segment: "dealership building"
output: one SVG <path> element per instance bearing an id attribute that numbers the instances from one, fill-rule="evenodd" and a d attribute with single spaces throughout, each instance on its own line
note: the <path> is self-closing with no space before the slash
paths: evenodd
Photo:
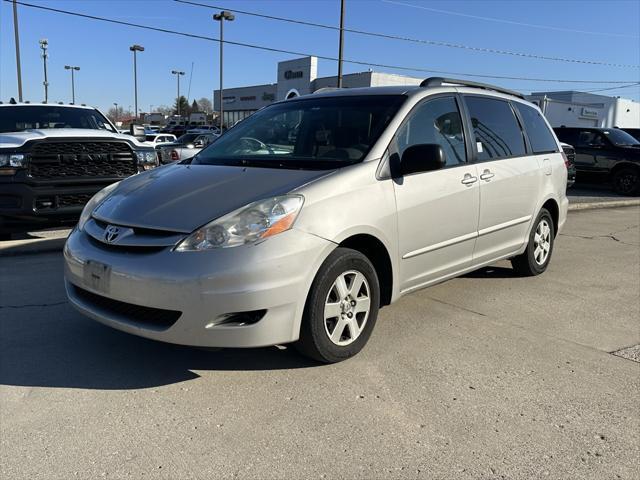
<path id="1" fill-rule="evenodd" d="M 316 57 L 312 56 L 279 62 L 277 66 L 277 83 L 235 88 L 225 88 L 223 100 L 224 112 L 224 125 L 231 125 L 237 121 L 274 102 L 312 93 L 324 87 L 337 87 L 337 76 L 323 77 L 317 77 L 318 61 Z M 406 85 L 419 85 L 423 78 L 418 78 L 379 72 L 368 71 L 343 75 L 343 87 L 348 88 L 379 86 Z M 214 95 L 214 110 L 219 111 L 219 90 L 215 90 Z"/>
<path id="2" fill-rule="evenodd" d="M 308 94 L 323 88 L 337 86 L 337 76 L 317 77 L 318 61 L 316 57 L 310 56 L 277 63 L 277 83 L 224 89 L 224 125 L 231 125 L 273 102 Z M 590 93 L 571 91 L 551 92 L 534 92 L 526 98 L 539 105 L 545 115 L 553 126 L 589 126 L 610 127 L 614 126 L 640 128 L 640 104 L 632 100 Z M 381 86 L 405 86 L 419 85 L 424 78 L 418 78 L 382 72 L 368 71 L 343 75 L 343 87 L 347 88 Z M 219 89 L 214 94 L 214 109 L 219 112 Z"/>

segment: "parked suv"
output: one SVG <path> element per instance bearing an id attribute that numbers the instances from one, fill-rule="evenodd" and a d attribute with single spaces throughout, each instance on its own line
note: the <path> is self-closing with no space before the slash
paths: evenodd
<path id="1" fill-rule="evenodd" d="M 571 144 L 575 150 L 575 164 L 578 182 L 583 181 L 609 182 L 617 193 L 623 195 L 640 195 L 640 142 L 622 130 L 614 128 L 598 128 L 560 127 L 553 130 L 561 141 Z"/>
<path id="2" fill-rule="evenodd" d="M 364 347 L 376 323 L 378 309 L 411 292 L 507 258 L 521 275 L 539 275 L 549 266 L 556 236 L 565 222 L 567 169 L 560 145 L 539 109 L 516 93 L 486 85 L 434 77 L 415 87 L 385 87 L 329 91 L 272 104 L 244 120 L 194 157 L 127 179 L 100 192 L 89 202 L 64 248 L 67 295 L 76 308 L 100 322 L 136 335 L 179 344 L 225 347 L 249 347 L 293 343 L 298 350 L 320 362 L 336 362 L 351 357 Z M 297 134 L 274 133 L 273 123 L 284 123 Z"/>
<path id="3" fill-rule="evenodd" d="M 118 133 L 114 125 L 96 109 L 82 106 L 46 104 L 0 104 L 0 236 L 7 238 L 13 232 L 36 228 L 76 224 L 86 202 L 98 191 L 112 183 L 157 165 L 157 159 L 153 149 L 143 145 L 132 136 Z"/>

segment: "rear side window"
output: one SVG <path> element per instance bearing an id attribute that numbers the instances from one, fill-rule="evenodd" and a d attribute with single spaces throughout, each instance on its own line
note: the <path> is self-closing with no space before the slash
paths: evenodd
<path id="1" fill-rule="evenodd" d="M 476 143 L 478 161 L 489 161 L 507 157 L 522 156 L 526 154 L 524 137 L 516 117 L 509 103 L 505 101 L 492 98 L 474 97 L 465 97 L 471 119 Z"/>
<path id="2" fill-rule="evenodd" d="M 552 133 L 543 118 L 540 112 L 533 108 L 524 104 L 514 102 L 515 106 L 519 112 L 521 117 L 533 151 L 535 154 L 557 152 L 558 148 L 554 137 Z"/>

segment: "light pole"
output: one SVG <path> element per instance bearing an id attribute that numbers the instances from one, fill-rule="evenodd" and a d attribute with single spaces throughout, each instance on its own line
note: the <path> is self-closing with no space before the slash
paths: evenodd
<path id="1" fill-rule="evenodd" d="M 47 60 L 48 56 L 47 52 L 48 44 L 47 38 L 39 40 L 40 48 L 42 49 L 42 53 L 44 73 L 44 83 L 43 81 L 44 89 L 44 103 L 48 103 L 48 86 L 49 86 L 47 74 Z"/>
<path id="2" fill-rule="evenodd" d="M 113 104 L 115 107 L 115 122 L 117 126 L 118 118 L 118 103 L 114 102 Z"/>
<path id="3" fill-rule="evenodd" d="M 134 74 L 134 94 L 135 114 L 136 122 L 138 118 L 138 108 L 137 85 L 137 57 L 136 52 L 144 52 L 144 47 L 136 44 L 135 44 L 131 46 L 130 45 L 129 50 L 133 52 Z"/>
<path id="4" fill-rule="evenodd" d="M 19 102 L 23 101 L 22 79 L 21 72 L 20 49 L 19 42 L 18 19 L 17 5 L 16 0 L 13 0 L 13 14 L 14 26 L 15 48 L 17 75 L 18 92 Z"/>
<path id="5" fill-rule="evenodd" d="M 179 116 L 181 115 L 180 106 L 180 76 L 185 75 L 185 72 L 183 71 L 172 70 L 172 74 L 176 75 L 177 79 L 177 115 Z"/>
<path id="6" fill-rule="evenodd" d="M 220 77 L 219 100 L 220 122 L 219 120 L 220 128 L 220 132 L 222 132 L 223 126 L 223 115 L 224 111 L 223 104 L 223 42 L 224 44 L 223 35 L 223 27 L 224 21 L 232 21 L 236 18 L 231 12 L 227 11 L 222 11 L 218 14 L 214 14 L 213 19 L 220 22 L 220 37 L 219 41 L 220 47 Z"/>
<path id="7" fill-rule="evenodd" d="M 66 65 L 64 66 L 65 70 L 71 70 L 71 74 L 72 94 L 72 104 L 75 104 L 75 88 L 74 71 L 79 71 L 80 67 L 76 66 L 72 66 Z"/>
<path id="8" fill-rule="evenodd" d="M 343 78 L 342 71 L 343 57 L 344 35 L 344 26 L 345 4 L 345 0 L 341 0 L 340 28 L 339 37 L 339 46 L 338 69 L 338 75 L 337 84 L 338 88 L 342 88 L 342 82 Z"/>

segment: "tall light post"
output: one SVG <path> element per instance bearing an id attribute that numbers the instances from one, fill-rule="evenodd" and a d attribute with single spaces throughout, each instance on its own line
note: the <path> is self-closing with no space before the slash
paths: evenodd
<path id="1" fill-rule="evenodd" d="M 219 13 L 213 15 L 213 19 L 220 22 L 220 38 L 219 42 L 220 48 L 220 81 L 219 96 L 220 126 L 220 132 L 222 132 L 223 124 L 224 117 L 223 116 L 224 111 L 223 104 L 223 46 L 224 42 L 223 35 L 223 27 L 224 21 L 232 21 L 236 18 L 231 12 L 227 11 L 222 11 Z"/>
<path id="2" fill-rule="evenodd" d="M 172 70 L 172 74 L 176 75 L 177 79 L 177 115 L 179 116 L 181 115 L 180 106 L 180 76 L 186 75 L 184 71 L 182 71 Z"/>
<path id="3" fill-rule="evenodd" d="M 145 47 L 135 44 L 131 46 L 130 45 L 129 50 L 133 52 L 134 76 L 134 97 L 135 111 L 135 115 L 136 121 L 138 118 L 138 108 L 137 85 L 137 52 L 143 52 Z"/>
<path id="4" fill-rule="evenodd" d="M 40 47 L 42 50 L 43 65 L 44 73 L 44 83 L 43 81 L 44 89 L 44 103 L 48 103 L 48 86 L 49 86 L 47 74 L 47 60 L 48 56 L 47 52 L 48 44 L 48 40 L 46 39 L 39 40 Z"/>
<path id="5" fill-rule="evenodd" d="M 344 26 L 345 4 L 345 0 L 341 0 L 340 28 L 339 37 L 339 45 L 338 68 L 338 75 L 337 84 L 338 88 L 342 88 L 343 75 L 342 74 L 343 55 L 344 37 Z"/>
<path id="6" fill-rule="evenodd" d="M 118 118 L 118 104 L 119 103 L 115 102 L 113 104 L 115 107 L 115 122 L 117 126 Z"/>
<path id="7" fill-rule="evenodd" d="M 13 16 L 14 26 L 15 48 L 17 75 L 18 92 L 19 102 L 23 101 L 22 79 L 21 72 L 20 49 L 19 43 L 18 16 L 17 5 L 16 0 L 13 0 Z"/>
<path id="8" fill-rule="evenodd" d="M 65 65 L 64 68 L 71 71 L 71 75 L 72 95 L 72 104 L 75 104 L 75 87 L 74 72 L 80 70 L 80 67 L 76 66 L 73 66 Z"/>

